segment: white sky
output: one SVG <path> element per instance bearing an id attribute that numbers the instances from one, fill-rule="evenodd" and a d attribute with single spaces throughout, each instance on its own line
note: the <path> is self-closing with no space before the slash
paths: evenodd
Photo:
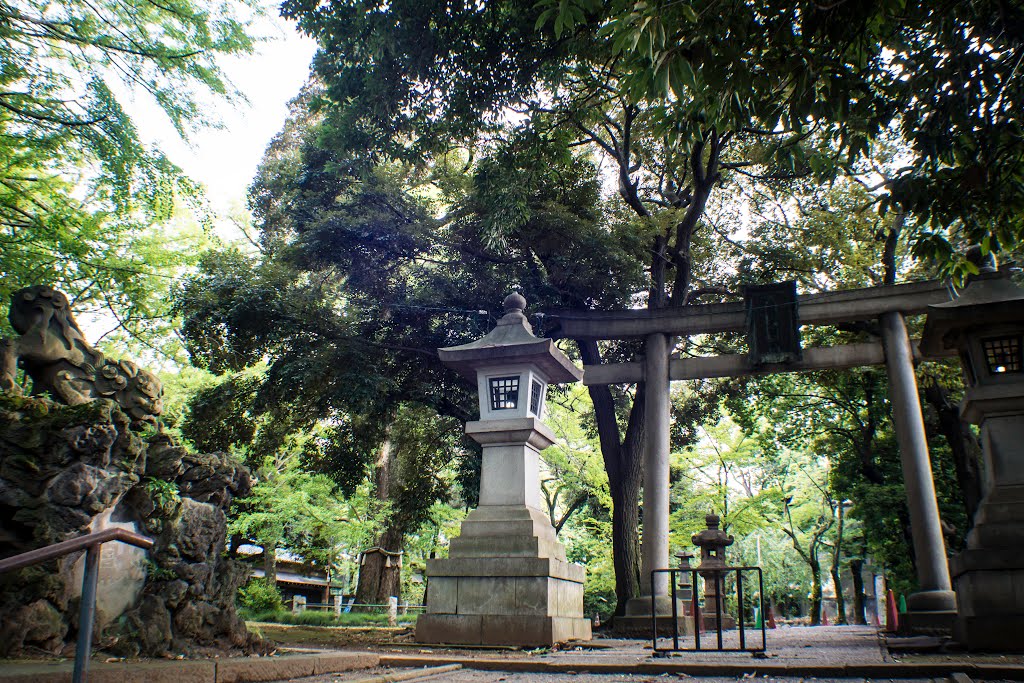
<path id="1" fill-rule="evenodd" d="M 209 198 L 215 211 L 222 212 L 241 201 L 269 142 L 280 129 L 288 113 L 287 104 L 297 94 L 307 78 L 310 62 L 316 48 L 316 42 L 299 34 L 294 25 L 277 16 L 276 5 L 270 4 L 266 16 L 255 25 L 255 34 L 268 37 L 255 54 L 242 58 L 221 58 L 220 63 L 228 78 L 250 102 L 233 105 L 210 97 L 208 101 L 212 120 L 221 120 L 222 128 L 209 127 L 191 135 L 188 143 L 180 139 L 156 106 L 137 101 L 133 105 L 141 111 L 133 116 L 143 140 L 156 144 L 190 177 L 206 186 Z"/>
<path id="2" fill-rule="evenodd" d="M 245 194 L 267 145 L 280 130 L 288 114 L 288 102 L 297 95 L 307 78 L 310 62 L 316 48 L 316 42 L 299 34 L 293 23 L 279 18 L 274 0 L 267 0 L 267 16 L 254 25 L 254 34 L 267 37 L 254 54 L 243 58 L 220 59 L 220 64 L 228 79 L 249 101 L 233 105 L 212 96 L 202 99 L 212 120 L 223 124 L 220 128 L 208 127 L 192 134 L 187 142 L 181 139 L 156 103 L 122 91 L 123 102 L 145 143 L 154 144 L 191 178 L 205 185 L 212 209 L 222 218 L 230 211 L 244 207 Z M 79 312 L 77 318 L 90 340 L 100 339 L 118 325 L 106 310 Z M 223 238 L 236 241 L 242 237 L 230 222 L 215 219 L 217 233 Z M 144 360 L 150 367 L 163 367 L 161 358 L 151 357 Z"/>

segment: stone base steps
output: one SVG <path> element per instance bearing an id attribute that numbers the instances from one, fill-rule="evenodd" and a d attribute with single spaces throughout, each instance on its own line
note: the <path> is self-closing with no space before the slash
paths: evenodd
<path id="1" fill-rule="evenodd" d="M 255 683 L 285 680 L 375 667 L 379 665 L 380 657 L 373 653 L 344 653 L 339 652 L 310 655 L 288 655 L 277 657 L 247 657 L 201 660 L 150 660 L 109 663 L 101 662 L 90 662 L 87 674 L 88 683 Z M 72 679 L 73 661 L 59 662 L 0 662 L 0 683 L 69 683 Z"/>

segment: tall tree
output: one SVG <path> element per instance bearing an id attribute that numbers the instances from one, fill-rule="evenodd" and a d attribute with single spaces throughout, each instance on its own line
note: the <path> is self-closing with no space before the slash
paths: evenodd
<path id="1" fill-rule="evenodd" d="M 159 303 L 168 288 L 162 278 L 188 260 L 188 249 L 179 249 L 172 240 L 153 236 L 150 227 L 168 220 L 179 202 L 198 202 L 201 192 L 161 152 L 144 145 L 124 102 L 135 96 L 157 104 L 182 136 L 212 120 L 199 94 L 236 97 L 218 65 L 223 56 L 249 53 L 254 45 L 242 14 L 251 14 L 257 3 L 243 0 L 225 6 L 205 0 L 173 0 L 161 4 L 143 0 L 48 3 L 36 0 L 13 0 L 0 3 L 0 297 L 6 299 L 12 290 L 40 281 L 62 288 L 80 306 L 90 304 L 109 309 L 127 329 L 135 331 L 162 314 Z"/>
<path id="2" fill-rule="evenodd" d="M 1015 25 L 1018 12 L 997 2 L 971 2 L 966 16 L 894 2 L 873 5 L 789 3 L 778 0 L 678 3 L 569 1 L 528 4 L 512 2 L 468 3 L 434 0 L 380 4 L 354 0 L 326 5 L 310 0 L 288 0 L 282 10 L 322 44 L 313 68 L 324 89 L 314 106 L 323 123 L 304 160 L 313 169 L 328 166 L 358 175 L 397 161 L 435 168 L 491 149 L 495 140 L 526 135 L 542 141 L 569 136 L 568 145 L 591 149 L 618 185 L 619 209 L 608 214 L 628 217 L 634 239 L 644 244 L 637 262 L 646 276 L 628 301 L 644 300 L 650 309 L 684 306 L 722 292 L 726 270 L 714 258 L 731 236 L 715 227 L 716 189 L 741 175 L 768 185 L 805 176 L 822 180 L 853 166 L 923 93 L 924 117 L 906 123 L 903 137 L 920 148 L 910 169 L 875 199 L 916 213 L 922 253 L 948 255 L 949 230 L 959 230 L 991 247 L 1020 240 L 1020 214 L 986 206 L 983 189 L 969 205 L 989 213 L 954 210 L 940 186 L 952 174 L 970 175 L 964 154 L 981 137 L 969 121 L 993 118 L 985 128 L 1005 143 L 986 157 L 1005 190 L 1021 170 L 1013 146 L 1019 88 L 1011 77 L 1020 46 L 1001 29 Z M 620 607 L 638 591 L 637 533 L 644 405 L 632 393 L 609 387 L 590 388 L 615 511 L 613 529 Z M 507 245 L 522 225 L 525 187 L 505 183 L 487 219 L 472 226 L 491 247 Z M 947 69 L 949 49 L 965 47 L 977 74 L 991 75 L 989 87 L 958 77 Z M 906 67 L 918 61 L 965 85 L 966 100 L 951 92 Z M 581 343 L 578 352 L 586 364 L 630 354 L 636 349 Z M 957 121 L 956 144 L 928 147 L 928 130 Z M 953 99 L 970 109 L 967 120 L 948 109 Z M 519 252 L 513 249 L 496 255 L 509 266 Z M 977 40 L 992 37 L 991 55 Z"/>

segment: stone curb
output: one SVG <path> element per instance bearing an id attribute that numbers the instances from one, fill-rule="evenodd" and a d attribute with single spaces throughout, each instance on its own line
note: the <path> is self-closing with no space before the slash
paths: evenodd
<path id="1" fill-rule="evenodd" d="M 427 668 L 422 668 L 409 671 L 403 671 L 375 676 L 356 681 L 353 683 L 399 683 L 405 681 L 414 681 L 433 677 L 459 670 L 463 668 L 461 664 L 451 664 L 442 666 Z M 954 682 L 957 683 L 971 683 L 969 682 Z"/>
<path id="2" fill-rule="evenodd" d="M 937 663 L 786 664 L 756 660 L 749 663 L 717 662 L 702 663 L 661 661 L 620 662 L 602 662 L 547 661 L 540 659 L 492 659 L 465 657 L 394 655 L 382 655 L 378 666 L 397 667 L 420 667 L 447 664 L 459 664 L 468 669 L 530 673 L 564 673 L 619 674 L 628 673 L 653 675 L 668 674 L 685 674 L 692 677 L 750 676 L 838 678 L 903 678 L 941 678 L 960 672 L 974 679 L 991 679 L 1024 681 L 1024 665 L 959 663 L 955 662 Z"/>
<path id="3" fill-rule="evenodd" d="M 109 663 L 91 662 L 88 671 L 88 683 L 256 683 L 370 668 L 379 665 L 379 655 L 372 653 L 325 653 L 314 655 L 291 655 L 279 657 L 247 657 L 196 661 L 192 660 L 147 661 Z M 0 683 L 69 683 L 72 678 L 73 662 L 5 663 L 0 666 Z"/>

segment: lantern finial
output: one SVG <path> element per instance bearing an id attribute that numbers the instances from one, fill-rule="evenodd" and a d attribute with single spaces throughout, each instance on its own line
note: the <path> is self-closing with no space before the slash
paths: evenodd
<path id="1" fill-rule="evenodd" d="M 513 292 L 504 299 L 503 306 L 506 313 L 516 312 L 521 313 L 525 310 L 527 303 L 524 297 L 518 293 Z"/>

